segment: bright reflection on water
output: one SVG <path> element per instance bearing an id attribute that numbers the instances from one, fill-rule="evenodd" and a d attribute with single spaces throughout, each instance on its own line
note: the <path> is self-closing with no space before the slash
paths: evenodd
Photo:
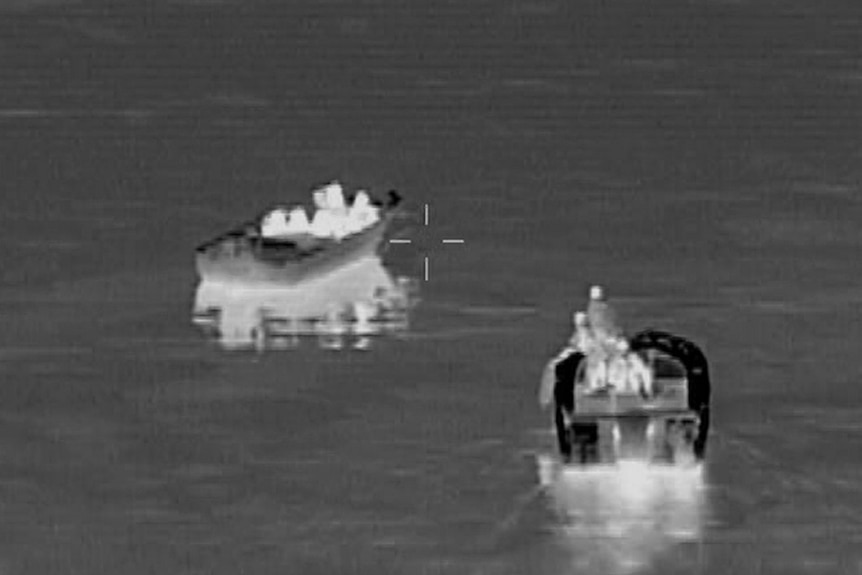
<path id="1" fill-rule="evenodd" d="M 684 467 L 656 465 L 635 461 L 627 461 L 614 465 L 600 465 L 562 468 L 552 457 L 540 456 L 538 460 L 539 479 L 548 496 L 550 504 L 561 520 L 556 530 L 561 544 L 570 552 L 572 572 L 613 573 L 623 575 L 645 570 L 676 544 L 700 541 L 706 512 L 706 495 L 703 465 Z"/>
<path id="2" fill-rule="evenodd" d="M 375 335 L 404 333 L 409 327 L 409 312 L 417 303 L 417 281 L 404 277 L 394 277 L 384 266 L 378 255 L 363 258 L 323 276 L 309 279 L 299 284 L 284 286 L 246 282 L 217 283 L 201 281 L 196 290 L 193 314 L 194 322 L 225 349 L 255 349 L 259 351 L 277 349 L 293 349 L 299 347 L 303 339 L 314 338 L 320 347 L 327 349 L 369 349 Z"/>

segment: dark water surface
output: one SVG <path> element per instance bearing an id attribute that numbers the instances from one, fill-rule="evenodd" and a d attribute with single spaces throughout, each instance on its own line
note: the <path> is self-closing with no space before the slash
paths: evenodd
<path id="1" fill-rule="evenodd" d="M 5 326 L 0 343 L 0 573 L 403 573 L 407 574 L 644 573 L 862 573 L 862 395 L 859 391 L 862 218 L 862 89 L 859 9 L 809 2 L 543 1 L 457 2 L 16 2 L 0 12 L 0 238 L 0 309 Z M 411 246 L 392 246 L 384 259 L 403 274 L 421 276 L 423 255 L 430 257 L 430 275 L 405 337 L 381 337 L 369 351 L 330 352 L 311 346 L 283 353 L 226 352 L 210 342 L 190 323 L 196 282 L 191 253 L 196 244 L 276 201 L 304 201 L 310 185 L 335 178 L 378 191 L 398 187 L 418 214 L 429 203 L 432 225 L 414 226 Z M 604 283 L 633 330 L 650 324 L 684 334 L 702 344 L 713 364 L 715 425 L 704 476 L 583 474 L 548 480 L 549 422 L 534 401 L 541 367 L 568 333 L 570 317 L 592 282 Z M 464 245 L 441 245 L 442 238 L 464 238 Z"/>

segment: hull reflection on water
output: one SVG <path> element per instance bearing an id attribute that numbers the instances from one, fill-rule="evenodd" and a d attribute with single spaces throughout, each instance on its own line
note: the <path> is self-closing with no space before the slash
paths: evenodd
<path id="1" fill-rule="evenodd" d="M 196 291 L 193 316 L 194 322 L 225 349 L 291 349 L 300 346 L 303 338 L 314 337 L 321 347 L 328 349 L 368 349 L 371 345 L 372 337 L 383 334 L 399 334 L 409 329 L 409 312 L 416 303 L 417 282 L 407 277 L 394 277 L 384 266 L 378 255 L 364 257 L 331 273 L 292 285 L 279 286 L 269 283 L 200 281 Z"/>
<path id="2" fill-rule="evenodd" d="M 547 494 L 553 509 L 561 519 L 557 532 L 575 570 L 624 575 L 648 569 L 676 544 L 701 541 L 706 511 L 704 469 L 701 464 L 689 467 L 661 466 L 635 461 L 607 465 L 562 467 L 551 457 L 541 457 L 538 462 L 539 479 Z"/>

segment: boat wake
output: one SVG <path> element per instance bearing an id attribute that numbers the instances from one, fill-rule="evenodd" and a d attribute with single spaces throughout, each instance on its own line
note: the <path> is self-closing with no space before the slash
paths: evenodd
<path id="1" fill-rule="evenodd" d="M 553 457 L 539 455 L 536 460 L 539 483 L 544 489 L 548 505 L 557 518 L 555 529 L 556 538 L 567 551 L 573 568 L 624 575 L 649 568 L 677 544 L 701 541 L 708 507 L 705 474 L 702 466 L 689 467 L 653 466 L 643 462 L 631 461 L 612 466 L 562 466 Z"/>
<path id="2" fill-rule="evenodd" d="M 276 349 L 296 349 L 307 336 L 317 337 L 320 347 L 327 349 L 368 349 L 371 345 L 371 337 L 383 334 L 396 334 L 409 329 L 409 312 L 415 304 L 415 285 L 407 278 L 391 276 L 378 256 L 369 256 L 325 276 L 286 286 L 251 281 L 226 283 L 202 280 L 197 287 L 192 320 L 223 348 L 236 350 L 253 349 L 260 351 Z"/>

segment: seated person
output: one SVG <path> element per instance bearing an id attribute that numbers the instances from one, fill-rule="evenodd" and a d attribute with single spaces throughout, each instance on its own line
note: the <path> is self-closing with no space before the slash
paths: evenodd
<path id="1" fill-rule="evenodd" d="M 639 354 L 630 350 L 629 344 L 625 339 L 618 340 L 617 354 L 610 362 L 608 382 L 617 390 L 624 393 L 639 394 L 646 398 L 653 394 L 653 376 L 650 369 Z"/>
<path id="2" fill-rule="evenodd" d="M 333 182 L 321 189 L 325 193 L 326 203 L 326 208 L 337 212 L 340 211 L 346 211 L 346 203 L 343 194 L 343 188 L 339 182 Z"/>
<path id="3" fill-rule="evenodd" d="M 271 211 L 262 218 L 260 225 L 260 231 L 261 235 L 264 239 L 282 241 L 294 239 L 298 236 L 307 235 L 311 233 L 310 229 L 311 227 L 305 210 L 302 206 L 291 209 L 289 213 L 285 208 L 279 207 Z"/>
<path id="4" fill-rule="evenodd" d="M 614 342 L 614 346 L 613 353 L 607 358 L 607 368 L 608 386 L 612 387 L 617 391 L 625 392 L 628 379 L 628 361 L 626 357 L 628 350 L 628 343 L 624 340 L 619 340 Z"/>
<path id="5" fill-rule="evenodd" d="M 310 234 L 311 225 L 304 207 L 299 206 L 292 209 L 288 215 L 286 230 L 289 235 L 299 235 Z"/>
<path id="6" fill-rule="evenodd" d="M 629 355 L 631 355 L 628 342 L 625 339 L 621 338 L 615 341 L 615 354 L 609 359 L 608 374 L 608 384 L 613 387 L 618 391 L 626 393 L 636 391 L 629 389 Z"/>
<path id="7" fill-rule="evenodd" d="M 606 388 L 611 384 L 610 379 L 610 358 L 603 346 L 593 345 L 586 357 L 586 380 L 587 386 L 590 391 L 598 391 Z"/>
<path id="8" fill-rule="evenodd" d="M 635 393 L 639 393 L 645 398 L 651 397 L 654 391 L 653 382 L 653 373 L 647 364 L 638 353 L 628 352 L 628 387 Z"/>
<path id="9" fill-rule="evenodd" d="M 282 207 L 277 207 L 265 215 L 262 219 L 260 225 L 260 232 L 262 237 L 266 239 L 277 239 L 283 237 L 289 233 L 289 215 L 286 209 Z"/>
<path id="10" fill-rule="evenodd" d="M 331 212 L 327 209 L 318 209 L 314 215 L 310 225 L 310 233 L 316 237 L 327 239 L 335 237 L 335 222 Z"/>
<path id="11" fill-rule="evenodd" d="M 356 233 L 376 223 L 379 219 L 379 208 L 371 204 L 368 194 L 364 191 L 360 189 L 357 193 L 348 211 L 347 218 L 348 219 L 347 228 L 349 233 Z"/>
<path id="12" fill-rule="evenodd" d="M 339 240 L 349 233 L 347 229 L 348 215 L 347 207 L 344 199 L 342 186 L 336 181 L 314 192 L 314 200 L 317 210 L 311 224 L 313 234 L 318 237 L 333 238 Z"/>
<path id="13" fill-rule="evenodd" d="M 313 201 L 316 211 L 324 210 L 328 208 L 327 199 L 327 192 L 325 187 L 313 191 Z"/>

